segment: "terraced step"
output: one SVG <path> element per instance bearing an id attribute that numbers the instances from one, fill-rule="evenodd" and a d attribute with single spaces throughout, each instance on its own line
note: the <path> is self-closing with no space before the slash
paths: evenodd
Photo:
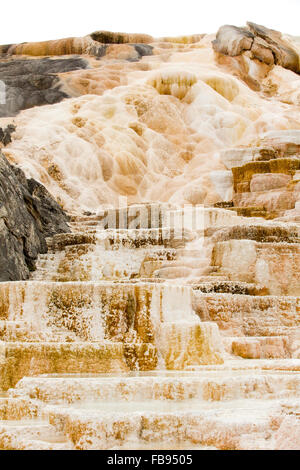
<path id="1" fill-rule="evenodd" d="M 193 403 L 197 405 L 203 401 L 224 401 L 242 399 L 284 399 L 297 397 L 300 384 L 300 371 L 276 370 L 248 369 L 232 369 L 229 373 L 227 368 L 211 370 L 202 366 L 195 371 L 169 372 L 158 371 L 150 372 L 110 374 L 109 376 L 93 374 L 55 375 L 48 375 L 37 377 L 25 377 L 9 392 L 10 398 L 37 400 L 50 404 L 66 405 L 73 403 L 90 403 L 90 406 L 103 406 L 107 402 L 111 403 L 115 401 L 122 408 L 121 401 L 126 407 L 144 401 L 147 410 L 147 402 L 157 401 L 157 407 L 174 409 L 188 406 L 183 403 L 187 400 L 192 400 L 190 410 L 194 410 Z"/>
<path id="2" fill-rule="evenodd" d="M 300 323 L 300 297 L 276 296 L 250 296 L 235 294 L 206 294 L 193 290 L 193 307 L 202 321 L 213 321 L 217 323 L 221 331 L 228 336 L 285 336 L 296 333 L 299 329 Z"/>
<path id="3" fill-rule="evenodd" d="M 198 448 L 237 449 L 269 449 L 277 446 L 276 433 L 281 424 L 271 425 L 280 411 L 280 400 L 251 400 L 247 399 L 212 403 L 190 400 L 175 402 L 143 401 L 133 402 L 102 401 L 60 406 L 56 405 L 45 405 L 43 409 L 43 421 L 4 422 L 0 423 L 0 449 L 44 448 L 55 449 L 73 448 L 83 450 L 129 448 L 139 449 Z M 161 438 L 158 445 L 158 434 Z"/>
<path id="4" fill-rule="evenodd" d="M 0 320 L 0 341 L 30 341 L 34 336 L 34 331 L 35 329 L 31 322 L 21 320 L 17 321 Z"/>
<path id="5" fill-rule="evenodd" d="M 100 230 L 92 234 L 83 232 L 59 234 L 47 239 L 48 247 L 53 251 L 58 251 L 68 246 L 72 245 L 95 244 L 100 245 L 105 249 L 114 249 L 125 246 L 132 248 L 139 248 L 145 246 L 158 246 L 162 245 L 171 247 L 184 246 L 184 242 L 193 240 L 194 236 L 191 230 L 187 229 L 176 229 L 165 227 L 167 228 L 133 229 Z"/>
<path id="6" fill-rule="evenodd" d="M 31 280 L 46 280 L 58 282 L 83 281 L 96 281 L 118 279 L 129 279 L 138 275 L 142 261 L 145 255 L 146 249 L 142 248 L 134 250 L 127 248 L 122 249 L 122 254 L 117 250 L 107 249 L 99 245 L 85 244 L 79 245 L 71 245 L 66 247 L 55 255 L 49 254 L 49 258 L 40 259 L 37 264 L 37 270 L 31 276 Z"/>
<path id="7" fill-rule="evenodd" d="M 229 209 L 233 211 L 240 217 L 249 218 L 254 219 L 252 218 L 267 219 L 271 219 L 271 220 L 280 216 L 280 213 L 277 211 L 275 211 L 270 214 L 264 206 L 253 206 L 249 205 L 245 206 L 240 206 L 236 205 L 232 208 Z"/>
<path id="8" fill-rule="evenodd" d="M 139 277 L 143 259 L 153 252 L 155 257 L 158 251 L 171 251 L 184 246 L 195 237 L 190 231 L 177 231 L 165 229 L 143 229 L 139 230 L 103 230 L 94 234 L 84 233 L 60 234 L 48 239 L 49 252 L 39 257 L 36 271 L 32 273 L 31 280 L 50 280 L 60 282 L 77 281 L 98 281 L 104 279 L 130 279 Z"/>
<path id="9" fill-rule="evenodd" d="M 15 386 L 20 379 L 25 376 L 32 376 L 48 372 L 53 373 L 101 373 L 122 372 L 132 370 L 153 370 L 157 364 L 157 353 L 156 348 L 152 344 L 140 343 L 117 343 L 107 342 L 95 343 L 91 342 L 81 343 L 51 343 L 47 342 L 31 343 L 3 343 L 0 343 L 0 389 L 6 390 Z"/>
<path id="10" fill-rule="evenodd" d="M 200 372 L 207 371 L 251 371 L 251 373 L 257 370 L 262 371 L 277 371 L 296 372 L 300 371 L 300 362 L 299 358 L 285 359 L 247 359 L 227 358 L 223 365 L 218 365 L 220 364 L 201 366 L 191 366 L 186 368 L 187 371 L 196 371 Z"/>
<path id="11" fill-rule="evenodd" d="M 300 135 L 299 130 L 293 129 L 295 130 L 279 130 L 266 132 L 263 136 L 261 140 L 261 146 L 271 147 L 277 155 L 288 156 L 299 155 L 300 151 Z"/>
<path id="12" fill-rule="evenodd" d="M 271 448 L 277 445 L 272 435 L 271 428 L 271 418 L 277 411 L 279 404 L 275 399 L 267 403 L 263 400 L 252 400 L 232 401 L 220 404 L 196 403 L 188 400 L 180 404 L 175 402 L 171 407 L 165 404 L 161 408 L 157 402 L 121 403 L 104 402 L 97 407 L 85 405 L 78 408 L 70 407 L 48 406 L 45 410 L 50 422 L 59 431 L 64 433 L 72 442 L 76 449 L 87 450 L 93 449 L 134 448 L 147 445 L 151 448 L 156 448 L 158 437 L 161 443 L 160 448 L 196 446 L 211 446 L 221 449 L 236 449 L 251 448 Z"/>
<path id="13" fill-rule="evenodd" d="M 239 281 L 264 285 L 269 289 L 270 294 L 277 295 L 300 295 L 300 247 L 299 243 L 289 243 L 283 242 L 271 243 L 257 242 L 253 240 L 237 239 L 230 239 L 232 240 L 216 242 L 213 249 L 212 256 L 212 265 L 220 267 L 218 271 L 222 274 L 226 274 L 229 280 Z"/>
<path id="14" fill-rule="evenodd" d="M 293 429 L 297 430 L 300 378 L 299 296 L 269 295 L 269 286 L 274 294 L 297 292 L 299 229 L 296 224 L 267 223 L 240 217 L 229 209 L 200 209 L 203 226 L 197 231 L 186 230 L 178 240 L 176 233 L 162 228 L 167 220 L 184 217 L 183 209 L 160 209 L 158 218 L 145 227 L 146 217 L 137 229 L 103 229 L 103 215 L 74 217 L 71 223 L 75 233 L 58 235 L 48 240 L 49 253 L 39 257 L 38 269 L 27 282 L 0 284 L 0 388 L 10 391 L 0 399 L 0 449 L 209 449 L 275 449 L 286 443 L 291 419 Z M 203 233 L 207 236 L 203 245 L 198 242 Z M 278 273 L 278 260 L 283 268 Z M 122 211 L 116 216 L 119 224 Z"/>
<path id="15" fill-rule="evenodd" d="M 274 336 L 264 337 L 260 336 L 260 337 L 229 337 L 224 338 L 224 342 L 229 353 L 239 356 L 246 359 L 259 359 L 282 358 L 289 358 L 292 354 L 292 348 L 290 348 L 291 339 L 287 336 Z"/>
<path id="16" fill-rule="evenodd" d="M 233 212 L 224 208 L 204 207 L 200 205 L 196 207 L 188 206 L 177 208 L 168 204 L 142 204 L 138 205 L 104 211 L 100 215 L 82 216 L 72 216 L 70 225 L 74 232 L 80 231 L 93 233 L 103 230 L 132 230 L 155 229 L 180 229 L 184 228 L 202 232 L 207 230 L 239 224 L 248 224 L 249 220 L 245 217 L 239 217 Z"/>
<path id="17" fill-rule="evenodd" d="M 249 190 L 249 186 L 253 175 L 262 174 L 282 174 L 289 175 L 293 176 L 300 168 L 300 162 L 299 158 L 280 158 L 267 161 L 253 161 L 245 163 L 243 166 L 237 167 L 233 167 L 232 170 L 234 186 L 234 190 L 236 193 Z M 241 188 L 241 184 L 245 185 Z"/>
<path id="18" fill-rule="evenodd" d="M 19 421 L 23 419 L 32 419 L 37 418 L 39 409 L 39 405 L 26 397 L 10 397 L 6 392 L 6 396 L 0 398 L 0 421 Z"/>
<path id="19" fill-rule="evenodd" d="M 231 240 L 240 240 L 244 239 L 249 240 L 253 240 L 260 243 L 300 243 L 300 229 L 299 225 L 290 223 L 291 224 L 285 224 L 278 222 L 269 222 L 262 224 L 241 225 L 233 226 L 218 230 L 211 239 L 211 243 L 214 243 Z"/>
<path id="20" fill-rule="evenodd" d="M 73 446 L 66 438 L 64 434 L 57 432 L 54 427 L 45 421 L 34 420 L 34 421 L 23 422 L 13 421 L 8 422 L 6 421 L 0 421 L 0 450 L 71 450 Z"/>
<path id="21" fill-rule="evenodd" d="M 266 287 L 258 285 L 254 283 L 248 283 L 236 281 L 222 280 L 217 280 L 212 276 L 205 278 L 205 277 L 192 280 L 189 283 L 195 291 L 199 291 L 203 293 L 217 293 L 247 295 L 255 296 L 258 295 L 268 295 L 269 291 Z"/>

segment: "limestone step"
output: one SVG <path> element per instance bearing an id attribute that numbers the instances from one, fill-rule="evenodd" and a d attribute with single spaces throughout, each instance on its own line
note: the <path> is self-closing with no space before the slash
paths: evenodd
<path id="1" fill-rule="evenodd" d="M 270 214 L 268 212 L 264 207 L 252 206 L 242 206 L 240 207 L 236 206 L 230 209 L 230 210 L 234 211 L 237 215 L 238 216 L 248 218 L 254 218 L 267 219 L 265 218 L 272 219 L 278 217 L 280 214 L 277 212 Z"/>
<path id="2" fill-rule="evenodd" d="M 295 398 L 299 389 L 300 360 L 235 360 L 220 366 L 202 366 L 193 373 L 153 373 L 149 375 L 111 376 L 45 376 L 33 378 L 24 378 L 10 394 L 9 400 L 18 402 L 24 411 L 24 402 L 36 406 L 37 414 L 56 429 L 56 437 L 51 439 L 34 435 L 31 422 L 31 434 L 28 435 L 24 419 L 18 423 L 23 429 L 21 442 L 15 429 L 17 423 L 13 423 L 13 432 L 7 433 L 7 420 L 0 432 L 0 447 L 8 449 L 58 449 L 70 448 L 69 441 L 77 449 L 161 449 L 175 448 L 261 449 L 276 449 L 286 434 L 281 425 L 283 418 L 278 417 L 283 404 L 289 414 L 299 405 L 299 399 Z M 210 373 L 206 396 L 199 394 L 199 385 Z M 263 385 L 261 370 L 270 370 L 270 374 L 265 372 Z M 229 390 L 243 390 L 238 396 Z M 157 447 L 157 434 L 159 434 L 161 444 Z M 294 440 L 300 437 L 296 432 Z M 224 373 L 221 380 L 221 367 Z M 247 370 L 245 375 L 240 373 Z M 225 393 L 220 393 L 221 388 Z"/>
<path id="3" fill-rule="evenodd" d="M 270 293 L 276 295 L 300 295 L 300 243 L 287 243 L 283 242 L 273 243 L 257 242 L 253 240 L 237 239 L 232 240 L 216 242 L 213 249 L 212 256 L 212 265 L 220 267 L 219 272 L 227 274 L 229 280 L 248 282 L 253 282 L 266 285 L 269 289 Z"/>
<path id="4" fill-rule="evenodd" d="M 300 168 L 300 162 L 299 158 L 286 158 L 280 159 L 281 158 L 267 161 L 256 161 L 248 162 L 243 165 L 239 167 L 233 167 L 232 169 L 234 188 L 236 193 L 239 185 L 243 184 L 249 186 L 249 184 L 253 175 L 262 174 L 279 173 L 293 176 Z"/>
<path id="5" fill-rule="evenodd" d="M 105 402 L 97 408 L 87 404 L 77 408 L 71 407 L 47 406 L 44 411 L 50 422 L 59 432 L 63 432 L 72 442 L 76 449 L 84 450 L 99 449 L 110 449 L 121 446 L 125 448 L 138 445 L 156 445 L 159 436 L 162 449 L 167 448 L 171 445 L 177 448 L 177 444 L 184 446 L 192 445 L 211 446 L 224 450 L 228 449 L 235 450 L 242 449 L 251 436 L 252 446 L 259 442 L 260 447 L 273 448 L 272 436 L 271 419 L 280 404 L 275 399 L 267 403 L 263 400 L 235 400 L 222 404 L 195 403 L 188 401 L 168 409 L 168 404 L 157 408 L 157 402 L 151 403 L 147 406 L 147 402 L 121 404 L 109 402 Z"/>
<path id="6" fill-rule="evenodd" d="M 196 279 L 198 280 L 203 277 L 207 278 L 208 276 L 213 277 L 217 276 L 224 278 L 222 274 L 212 272 L 213 270 L 207 265 L 209 264 L 200 260 L 192 260 L 190 261 L 184 261 L 166 262 L 160 263 L 160 267 L 154 265 L 152 270 L 143 262 L 143 270 L 141 273 L 141 278 L 143 281 L 143 275 L 146 271 L 147 276 L 151 275 L 154 279 L 180 279 L 182 283 L 184 283 L 192 279 Z"/>
<path id="7" fill-rule="evenodd" d="M 74 332 L 64 328 L 60 328 L 54 325 L 50 328 L 43 328 L 41 324 L 37 324 L 32 321 L 18 321 L 0 320 L 0 341 L 7 343 L 16 342 L 20 343 L 24 342 L 28 343 L 41 342 L 80 342 L 81 338 L 77 336 Z"/>
<path id="8" fill-rule="evenodd" d="M 70 225 L 74 233 L 83 232 L 91 235 L 97 233 L 102 230 L 132 230 L 155 229 L 174 229 L 183 228 L 199 231 L 199 234 L 208 231 L 213 231 L 218 228 L 236 224 L 248 224 L 250 220 L 246 217 L 239 217 L 235 212 L 223 208 L 205 207 L 194 207 L 190 206 L 176 209 L 168 207 L 159 207 L 153 203 L 152 205 L 144 205 L 132 206 L 125 208 L 106 211 L 99 215 L 76 217 L 71 217 Z"/>
<path id="9" fill-rule="evenodd" d="M 29 321 L 34 324 L 36 328 L 49 334 L 49 340 L 58 329 L 72 332 L 84 341 L 102 341 L 152 343 L 156 332 L 162 323 L 185 322 L 193 324 L 200 324 L 200 320 L 194 313 L 192 307 L 192 287 L 163 283 L 135 282 L 68 282 L 64 283 L 50 282 L 24 281 L 24 282 L 0 283 L 0 318 L 4 320 Z M 133 333 L 134 338 L 129 339 Z"/>
<path id="10" fill-rule="evenodd" d="M 37 418 L 38 414 L 39 406 L 27 397 L 10 397 L 7 392 L 6 397 L 0 398 L 0 421 L 15 421 L 25 419 L 32 419 Z"/>
<path id="11" fill-rule="evenodd" d="M 116 229 L 121 228 L 135 228 L 139 227 L 144 228 L 157 228 L 161 227 L 163 218 L 173 206 L 169 204 L 149 203 L 143 204 L 134 204 L 126 207 L 114 208 L 103 210 L 96 215 L 92 214 L 88 216 L 83 216 L 71 217 L 71 224 L 89 224 L 94 223 L 103 228 L 107 227 Z"/>
<path id="12" fill-rule="evenodd" d="M 151 302 L 162 302 L 161 309 L 159 304 L 155 307 L 159 316 L 168 313 L 168 321 L 173 321 L 177 318 L 183 320 L 185 315 L 190 315 L 192 311 L 191 302 L 192 289 L 186 286 L 176 285 L 172 283 L 156 284 L 148 282 L 125 282 L 114 281 L 88 282 L 69 282 L 65 283 L 46 281 L 32 281 L 10 282 L 0 284 L 0 319 L 6 320 L 38 322 L 46 312 L 56 312 L 64 309 L 65 316 L 70 308 L 74 316 L 76 312 L 83 314 L 88 310 L 95 308 L 99 315 L 102 311 L 104 316 L 109 316 L 110 309 L 114 309 L 111 314 L 116 315 L 119 308 L 120 315 L 124 316 L 129 296 L 135 299 L 137 313 L 145 309 L 150 313 Z M 172 315 L 168 302 L 172 307 L 175 313 Z M 181 318 L 176 316 L 181 311 Z"/>
<path id="13" fill-rule="evenodd" d="M 292 350 L 291 350 L 289 337 L 285 336 L 275 336 L 265 337 L 259 336 L 261 337 L 228 337 L 224 338 L 225 346 L 228 352 L 246 359 L 257 359 L 280 358 L 287 358 L 291 357 Z"/>
<path id="14" fill-rule="evenodd" d="M 283 371 L 296 372 L 300 371 L 300 358 L 278 359 L 251 359 L 231 358 L 225 360 L 220 366 L 219 364 L 198 366 L 192 366 L 186 367 L 186 371 L 200 372 L 207 371 L 226 371 L 230 372 L 235 371 L 251 371 L 251 373 L 257 370 L 262 371 Z"/>
<path id="15" fill-rule="evenodd" d="M 299 139 L 300 135 L 299 130 L 277 130 L 273 131 L 269 131 L 262 135 L 261 144 L 264 147 L 270 147 L 279 155 L 293 155 L 299 153 L 299 147 L 300 143 Z"/>
<path id="16" fill-rule="evenodd" d="M 143 248 L 134 250 L 124 248 L 121 255 L 120 252 L 103 249 L 97 245 L 66 246 L 65 250 L 58 253 L 55 258 L 39 260 L 37 264 L 37 270 L 31 276 L 31 280 L 48 280 L 58 282 L 81 281 L 99 281 L 103 279 L 129 279 L 132 277 L 137 277 L 145 254 L 146 249 Z"/>
<path id="17" fill-rule="evenodd" d="M 279 243 L 283 242 L 288 243 L 300 243 L 300 225 L 289 223 L 289 224 L 277 222 L 266 222 L 268 223 L 261 224 L 241 225 L 233 226 L 218 230 L 211 238 L 211 242 L 213 243 L 235 239 L 247 239 L 262 243 Z"/>
<path id="18" fill-rule="evenodd" d="M 72 444 L 66 439 L 65 435 L 56 431 L 55 428 L 45 421 L 31 420 L 33 421 L 0 421 L 0 450 L 72 450 Z"/>
<path id="19" fill-rule="evenodd" d="M 79 280 L 83 281 L 87 280 L 116 279 L 126 279 L 142 277 L 148 277 L 159 269 L 178 267 L 185 269 L 193 269 L 193 275 L 198 277 L 205 272 L 207 274 L 211 271 L 216 269 L 216 267 L 210 267 L 210 259 L 203 250 L 189 250 L 165 248 L 158 249 L 155 247 L 136 248 L 134 251 L 130 248 L 123 247 L 121 252 L 108 249 L 99 245 L 85 244 L 79 245 L 70 245 L 55 254 L 49 253 L 40 257 L 37 263 L 37 270 L 31 274 L 31 280 L 50 280 L 58 282 L 74 281 Z"/>
<path id="20" fill-rule="evenodd" d="M 285 336 L 299 331 L 300 321 L 300 297 L 282 296 L 253 296 L 234 294 L 212 293 L 204 293 L 193 290 L 193 308 L 202 321 L 213 321 L 217 323 L 221 331 L 228 336 Z"/>
<path id="21" fill-rule="evenodd" d="M 266 401 L 274 399 L 284 399 L 297 397 L 300 384 L 300 371 L 279 370 L 245 369 L 227 371 L 229 369 L 207 370 L 201 367 L 194 371 L 170 372 L 157 371 L 150 373 L 113 374 L 109 376 L 93 374 L 56 375 L 46 375 L 38 377 L 24 377 L 15 388 L 9 391 L 10 399 L 37 400 L 50 404 L 59 404 L 63 406 L 72 403 L 89 403 L 96 406 L 105 406 L 105 403 L 120 402 L 120 408 L 125 407 L 138 402 L 145 402 L 145 409 L 147 409 L 147 403 L 156 403 L 157 409 L 165 407 L 170 410 L 190 406 L 185 402 L 190 400 L 191 410 L 193 410 L 193 403 L 197 405 L 203 401 L 214 402 L 243 399 L 265 399 Z M 27 406 L 30 410 L 30 400 Z"/>
<path id="22" fill-rule="evenodd" d="M 212 275 L 211 278 L 203 278 L 197 279 L 190 281 L 190 284 L 195 291 L 199 291 L 203 293 L 222 293 L 246 295 L 268 295 L 269 293 L 268 289 L 264 286 L 260 286 L 254 283 L 249 283 L 234 281 L 222 280 L 216 280 Z"/>
<path id="23" fill-rule="evenodd" d="M 152 370 L 156 367 L 157 361 L 157 353 L 156 349 L 152 344 L 140 343 L 115 343 L 109 342 L 95 343 L 91 342 L 79 343 L 48 343 L 44 342 L 36 343 L 3 343 L 0 343 L 0 389 L 6 390 L 14 386 L 23 376 L 32 376 L 48 372 L 53 373 L 101 373 L 122 372 L 132 370 Z"/>
<path id="24" fill-rule="evenodd" d="M 27 341 L 32 340 L 34 328 L 31 322 L 21 320 L 17 321 L 0 320 L 0 341 Z"/>
<path id="25" fill-rule="evenodd" d="M 184 242 L 193 240 L 194 236 L 191 230 L 170 229 L 166 227 L 160 229 L 156 228 L 146 229 L 131 229 L 99 230 L 92 234 L 85 231 L 73 233 L 59 234 L 47 239 L 48 248 L 53 251 L 58 251 L 63 249 L 67 246 L 73 245 L 92 244 L 98 244 L 107 249 L 112 247 L 125 246 L 136 248 L 143 246 L 163 245 L 168 246 L 176 245 L 184 246 Z"/>
<path id="26" fill-rule="evenodd" d="M 69 225 L 73 230 L 79 228 L 85 227 L 86 228 L 91 228 L 100 226 L 100 222 L 99 220 L 89 219 L 91 220 L 83 221 L 77 221 L 69 223 Z"/>

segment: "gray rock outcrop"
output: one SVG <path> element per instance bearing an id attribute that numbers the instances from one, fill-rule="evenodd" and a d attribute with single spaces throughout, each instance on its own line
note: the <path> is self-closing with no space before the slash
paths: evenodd
<path id="1" fill-rule="evenodd" d="M 5 85 L 5 103 L 0 104 L 0 117 L 13 116 L 17 115 L 20 110 L 32 108 L 31 107 L 57 103 L 69 97 L 62 89 L 62 84 L 58 74 L 81 69 L 86 69 L 88 65 L 87 61 L 79 57 L 52 59 L 48 57 L 40 59 L 17 59 L 0 61 L 0 79 Z"/>
<path id="2" fill-rule="evenodd" d="M 251 58 L 256 59 L 268 65 L 279 65 L 300 74 L 300 62 L 298 53 L 294 50 L 288 42 L 284 40 L 281 33 L 279 32 L 251 22 L 247 22 L 247 27 L 238 27 L 231 25 L 224 25 L 218 31 L 216 38 L 212 43 L 215 51 L 227 56 L 238 56 L 247 51 L 251 54 Z"/>
<path id="3" fill-rule="evenodd" d="M 67 223 L 68 217 L 52 197 L 43 185 L 32 179 L 27 179 L 24 173 L 21 169 L 10 164 L 4 156 L 0 153 L 0 281 L 10 281 L 28 279 L 30 271 L 35 270 L 35 261 L 39 253 L 47 253 L 46 237 L 56 234 L 70 231 Z"/>

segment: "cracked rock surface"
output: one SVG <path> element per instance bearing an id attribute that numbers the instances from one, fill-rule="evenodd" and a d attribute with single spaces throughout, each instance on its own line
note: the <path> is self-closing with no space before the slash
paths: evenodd
<path id="1" fill-rule="evenodd" d="M 67 216 L 43 186 L 33 179 L 27 180 L 22 170 L 10 164 L 2 154 L 0 154 L 0 281 L 27 279 L 31 270 L 33 270 L 38 253 L 47 253 L 46 237 L 57 233 L 69 231 L 67 223 Z"/>

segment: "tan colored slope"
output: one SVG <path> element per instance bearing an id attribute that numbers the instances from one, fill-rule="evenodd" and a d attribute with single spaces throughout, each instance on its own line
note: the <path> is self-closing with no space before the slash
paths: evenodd
<path id="1" fill-rule="evenodd" d="M 219 155 L 220 150 L 252 145 L 267 131 L 300 129 L 298 88 L 300 79 L 298 75 L 279 66 L 269 66 L 247 56 L 230 57 L 214 52 L 211 42 L 215 36 L 180 38 L 175 42 L 162 39 L 153 42 L 153 55 L 144 57 L 135 62 L 132 46 L 127 44 L 109 44 L 105 55 L 99 60 L 85 54 L 91 68 L 60 74 L 64 89 L 72 98 L 57 104 L 22 111 L 14 120 L 18 128 L 14 140 L 4 151 L 10 161 L 20 164 L 27 173 L 41 181 L 67 210 L 97 210 L 100 205 L 117 204 L 119 195 L 128 197 L 129 203 L 149 200 L 180 203 L 208 204 L 231 199 L 233 194 L 232 177 Z M 83 41 L 96 42 L 88 36 Z M 82 44 L 82 40 L 76 38 L 75 43 Z M 58 54 L 53 44 L 53 53 Z"/>

